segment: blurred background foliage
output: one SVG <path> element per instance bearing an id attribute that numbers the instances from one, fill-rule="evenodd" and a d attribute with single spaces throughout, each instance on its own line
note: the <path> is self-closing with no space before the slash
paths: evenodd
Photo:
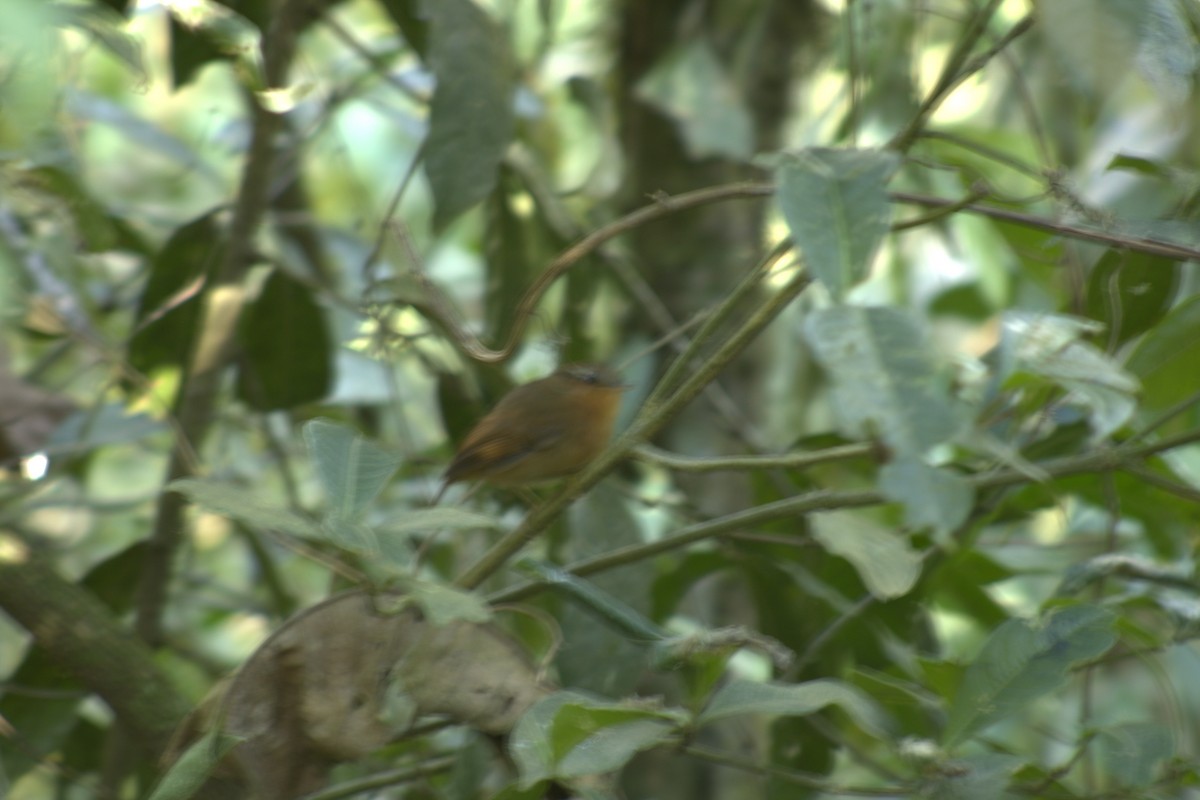
<path id="1" fill-rule="evenodd" d="M 0 0 L 0 388 L 5 476 L 0 488 L 0 793 L 15 798 L 144 797 L 163 768 L 156 760 L 175 724 L 291 614 L 364 579 L 407 585 L 431 619 L 486 618 L 486 608 L 450 584 L 521 605 L 496 619 L 566 691 L 535 707 L 499 750 L 460 725 L 434 728 L 337 767 L 327 796 L 532 798 L 587 773 L 620 773 L 608 783 L 572 785 L 590 797 L 1176 798 L 1200 794 L 1197 525 L 1200 520 L 1200 109 L 1196 89 L 1200 8 L 1193 0 L 537 0 L 91 0 Z M 457 440 L 507 388 L 579 359 L 611 363 L 631 385 L 618 428 L 636 427 L 693 376 L 704 392 L 655 424 L 650 438 L 562 514 L 524 513 L 560 495 L 451 491 L 442 516 L 422 516 Z M 500 535 L 537 525 L 527 565 L 468 572 Z M 575 583 L 550 568 L 610 557 Z M 186 797 L 192 784 L 175 770 L 159 796 Z M 752 333 L 732 361 L 719 354 L 740 329 Z M 775 300 L 782 307 L 755 329 L 741 327 Z"/>

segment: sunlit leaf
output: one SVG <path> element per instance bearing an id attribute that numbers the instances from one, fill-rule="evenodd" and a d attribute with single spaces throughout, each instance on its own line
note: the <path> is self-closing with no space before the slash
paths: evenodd
<path id="1" fill-rule="evenodd" d="M 1011 311 L 1004 314 L 1001 347 L 1001 375 L 1027 373 L 1048 379 L 1071 392 L 1067 398 L 1087 408 L 1094 440 L 1106 437 L 1128 422 L 1136 409 L 1136 400 L 1140 387 L 1136 377 L 1123 369 L 1099 348 L 1081 339 L 1084 334 L 1098 331 L 1094 322 L 1060 315 Z"/>
<path id="2" fill-rule="evenodd" d="M 840 511 L 815 515 L 811 521 L 814 538 L 827 550 L 850 561 L 872 594 L 884 600 L 901 596 L 911 589 L 920 573 L 921 559 L 903 536 L 878 526 L 857 512 L 851 511 Z"/>
<path id="3" fill-rule="evenodd" d="M 929 344 L 915 319 L 906 311 L 889 307 L 837 307 L 814 312 L 805 322 L 805 336 L 822 366 L 829 374 L 832 384 L 832 406 L 843 434 L 853 438 L 879 437 L 900 455 L 923 455 L 929 448 L 953 438 L 963 427 L 967 418 L 949 391 L 949 373 L 942 374 L 930 354 Z"/>
<path id="4" fill-rule="evenodd" d="M 835 296 L 839 297 L 866 277 L 875 253 L 890 227 L 891 205 L 886 192 L 886 184 L 898 162 L 894 154 L 879 151 L 812 149 L 785 157 L 778 169 L 778 200 L 795 242 L 813 273 Z"/>

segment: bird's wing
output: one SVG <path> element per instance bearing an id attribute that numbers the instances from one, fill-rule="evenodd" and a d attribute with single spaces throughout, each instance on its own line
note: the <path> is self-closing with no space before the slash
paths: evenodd
<path id="1" fill-rule="evenodd" d="M 528 433 L 494 428 L 464 441 L 460 449 L 446 471 L 445 479 L 451 482 L 468 479 L 484 470 L 491 472 L 502 470 L 534 452 L 547 449 L 560 439 L 562 432 L 559 428 L 549 427 L 532 436 Z"/>

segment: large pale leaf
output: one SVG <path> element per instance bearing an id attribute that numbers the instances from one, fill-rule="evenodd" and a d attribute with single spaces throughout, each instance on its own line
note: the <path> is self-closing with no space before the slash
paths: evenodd
<path id="1" fill-rule="evenodd" d="M 850 561 L 872 594 L 882 600 L 901 596 L 911 589 L 920 573 L 921 559 L 904 537 L 878 526 L 857 512 L 840 511 L 815 515 L 811 521 L 813 536 L 825 549 Z"/>
<path id="2" fill-rule="evenodd" d="M 1043 0 L 1035 5 L 1040 18 L 1039 28 L 1051 44 L 1050 50 L 1064 61 L 1078 85 L 1095 93 L 1106 93 L 1121 85 L 1124 78 L 1136 69 L 1163 99 L 1176 103 L 1184 101 L 1190 90 L 1197 59 L 1193 36 L 1177 0 Z"/>
<path id="3" fill-rule="evenodd" d="M 1094 439 L 1103 439 L 1126 423 L 1136 410 L 1136 399 L 1140 386 L 1136 377 L 1123 369 L 1100 349 L 1079 337 L 1097 331 L 1098 327 L 1090 321 L 1061 315 L 1011 311 L 1004 314 L 1001 347 L 1001 374 L 1007 377 L 1021 372 L 1043 377 L 1070 391 L 1069 400 L 1087 408 Z"/>
<path id="4" fill-rule="evenodd" d="M 168 485 L 169 489 L 185 495 L 194 503 L 210 511 L 239 520 L 256 529 L 276 530 L 300 537 L 312 539 L 326 538 L 319 525 L 292 511 L 263 501 L 260 492 L 225 482 L 198 478 L 189 478 L 175 481 Z"/>
<path id="5" fill-rule="evenodd" d="M 426 170 L 435 201 L 434 225 L 440 229 L 489 195 L 497 181 L 497 170 L 514 132 L 513 97 L 514 89 L 513 68 L 504 35 L 494 20 L 471 0 L 440 0 L 427 6 L 430 14 L 430 63 L 437 81 L 430 109 L 429 133 L 425 145 Z"/>
<path id="6" fill-rule="evenodd" d="M 1133 788 L 1147 787 L 1154 779 L 1158 764 L 1175 755 L 1175 742 L 1171 732 L 1160 722 L 1124 723 L 1105 729 L 1099 735 L 1099 743 L 1103 757 L 1101 761 L 1105 769 L 1121 786 Z"/>
<path id="7" fill-rule="evenodd" d="M 887 725 L 883 713 L 870 697 L 855 687 L 833 679 L 821 679 L 798 684 L 764 683 L 745 680 L 733 680 L 720 689 L 697 718 L 697 723 L 701 725 L 734 716 L 749 714 L 763 714 L 773 716 L 806 716 L 831 705 L 836 705 L 848 713 L 861 728 L 880 737 L 884 736 Z"/>
<path id="8" fill-rule="evenodd" d="M 779 165 L 777 197 L 795 243 L 802 252 L 812 272 L 835 296 L 839 297 L 867 276 L 873 256 L 889 229 L 891 209 L 885 186 L 898 162 L 895 154 L 871 150 L 810 149 L 786 157 Z"/>
<path id="9" fill-rule="evenodd" d="M 1077 663 L 1099 656 L 1114 644 L 1113 615 L 1103 608 L 1089 605 L 1057 607 L 1035 622 L 1013 619 L 1000 626 L 988 639 L 979 655 L 966 671 L 951 707 L 944 738 L 947 745 L 956 745 L 975 733 L 1016 712 L 1041 696 L 1058 688 L 1066 679 L 1068 670 Z"/>
<path id="10" fill-rule="evenodd" d="M 753 120 L 747 109 L 737 86 L 728 75 L 708 42 L 704 38 L 689 37 L 666 53 L 638 84 L 636 92 L 641 99 L 655 106 L 674 120 L 690 155 L 697 159 L 712 156 L 723 156 L 735 159 L 745 159 L 753 153 L 754 143 Z"/>
<path id="11" fill-rule="evenodd" d="M 931 528 L 940 541 L 944 539 L 967 519 L 974 501 L 974 489 L 964 477 L 950 470 L 932 466 L 917 458 L 902 456 L 885 465 L 880 471 L 879 487 L 888 498 L 903 505 L 906 525 L 913 528 Z"/>
<path id="12" fill-rule="evenodd" d="M 832 380 L 832 406 L 843 434 L 855 438 L 879 437 L 899 455 L 921 455 L 933 446 L 953 438 L 963 427 L 966 417 L 948 389 L 948 376 L 940 374 L 920 325 L 908 312 L 889 307 L 837 307 L 814 312 L 805 323 L 805 335 L 817 358 Z"/>
<path id="13" fill-rule="evenodd" d="M 304 425 L 303 434 L 330 502 L 330 517 L 352 521 L 362 514 L 400 464 L 399 456 L 384 450 L 368 440 L 354 429 L 325 420 L 317 419 Z"/>

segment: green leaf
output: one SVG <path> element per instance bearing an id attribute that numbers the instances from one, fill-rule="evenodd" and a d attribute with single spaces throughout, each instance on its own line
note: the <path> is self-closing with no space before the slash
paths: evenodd
<path id="1" fill-rule="evenodd" d="M 554 660 L 560 680 L 566 685 L 610 696 L 626 696 L 634 691 L 648 664 L 654 639 L 628 634 L 628 628 L 612 624 L 602 615 L 603 602 L 598 606 L 572 601 L 564 604 L 558 617 L 565 643 Z M 568 512 L 569 537 L 561 549 L 561 557 L 568 562 L 592 557 L 617 548 L 643 542 L 640 526 L 627 507 L 625 499 L 611 483 L 601 483 L 573 505 Z M 616 617 L 629 622 L 649 612 L 649 590 L 656 568 L 647 561 L 593 575 L 587 583 L 600 594 L 617 599 L 633 613 L 635 617 Z"/>
<path id="2" fill-rule="evenodd" d="M 813 273 L 835 297 L 841 297 L 867 275 L 875 252 L 889 230 L 891 211 L 886 185 L 898 162 L 895 154 L 880 151 L 812 149 L 785 157 L 779 168 L 777 197 L 793 238 Z"/>
<path id="3" fill-rule="evenodd" d="M 974 502 L 974 489 L 968 481 L 953 471 L 928 465 L 920 459 L 902 456 L 884 466 L 880 472 L 879 486 L 884 495 L 892 501 L 903 504 L 906 525 L 915 529 L 932 528 L 939 542 L 944 543 L 947 537 L 967 519 Z"/>
<path id="4" fill-rule="evenodd" d="M 965 425 L 965 414 L 949 392 L 949 374 L 941 375 L 929 352 L 929 345 L 916 319 L 904 310 L 886 307 L 840 307 L 821 310 L 810 315 L 805 324 L 804 333 L 816 357 L 832 379 L 831 400 L 841 431 L 850 438 L 881 437 L 898 455 L 923 455 L 929 448 L 953 438 Z"/>
<path id="5" fill-rule="evenodd" d="M 872 594 L 881 599 L 890 599 L 904 595 L 912 588 L 920 574 L 921 556 L 912 549 L 904 537 L 877 526 L 859 513 L 852 511 L 839 511 L 815 515 L 811 520 L 813 536 L 827 550 L 850 561 Z"/>
<path id="6" fill-rule="evenodd" d="M 1106 437 L 1124 425 L 1133 415 L 1140 386 L 1137 379 L 1095 346 L 1080 340 L 1081 335 L 1097 332 L 1096 323 L 1063 315 L 1009 311 L 1004 314 L 1001 347 L 1001 375 L 1006 377 L 1025 373 L 1045 378 L 1070 391 L 1069 399 L 1088 409 L 1093 438 L 1098 440 Z"/>
<path id="7" fill-rule="evenodd" d="M 214 480 L 195 478 L 188 478 L 171 482 L 167 488 L 187 496 L 192 502 L 213 512 L 239 520 L 256 529 L 276 530 L 296 536 L 311 539 L 321 539 L 326 538 L 317 524 L 290 510 L 262 502 L 261 492 Z"/>
<path id="8" fill-rule="evenodd" d="M 739 160 L 748 158 L 754 151 L 754 123 L 737 86 L 729 76 L 710 44 L 703 37 L 689 37 L 669 50 L 640 81 L 635 90 L 636 95 L 674 120 L 690 156 L 697 159 L 715 156 Z"/>
<path id="9" fill-rule="evenodd" d="M 236 395 L 257 411 L 270 411 L 290 408 L 321 399 L 329 390 L 332 378 L 333 349 L 324 313 L 313 297 L 312 290 L 282 270 L 274 269 L 259 294 L 244 310 L 239 324 L 238 339 L 241 346 Z"/>
<path id="10" fill-rule="evenodd" d="M 1075 664 L 1099 656 L 1110 648 L 1115 641 L 1112 613 L 1098 606 L 1074 605 L 1055 608 L 1035 623 L 1014 619 L 1004 624 L 990 636 L 979 655 L 966 671 L 951 708 L 944 739 L 948 746 L 954 746 L 973 734 L 1018 711 L 1039 697 L 1058 688 L 1066 679 L 1068 670 Z"/>
<path id="11" fill-rule="evenodd" d="M 1088 316 L 1104 323 L 1108 329 L 1105 339 L 1109 350 L 1148 330 L 1162 319 L 1170 308 L 1178 289 L 1181 271 L 1181 263 L 1158 256 L 1114 249 L 1105 253 L 1093 268 L 1088 283 L 1086 306 Z"/>
<path id="12" fill-rule="evenodd" d="M 1175 0 L 1044 0 L 1036 5 L 1043 31 L 1051 44 L 1051 50 L 1061 58 L 1080 87 L 1097 94 L 1110 92 L 1122 84 L 1127 75 L 1136 69 L 1164 100 L 1177 104 L 1186 102 L 1197 62 L 1194 40 L 1185 17 Z"/>
<path id="13" fill-rule="evenodd" d="M 215 188 L 223 193 L 226 189 L 226 178 L 185 141 L 118 102 L 102 95 L 75 89 L 67 89 L 66 94 L 66 107 L 70 114 L 82 121 L 102 124 L 113 128 L 115 133 L 149 153 L 154 153 L 174 162 L 181 170 L 186 169 L 198 179 L 202 177 L 210 189 Z M 219 240 L 214 237 L 209 239 L 209 249 L 215 251 L 213 244 Z"/>
<path id="14" fill-rule="evenodd" d="M 194 795 L 206 781 L 223 757 L 244 738 L 224 733 L 214 728 L 190 746 L 179 759 L 175 762 L 150 794 L 147 800 L 186 800 Z"/>
<path id="15" fill-rule="evenodd" d="M 407 510 L 401 518 L 391 518 L 385 523 L 377 526 L 381 534 L 399 535 L 446 530 L 496 529 L 502 527 L 502 521 L 491 516 L 458 508 L 446 507 Z"/>
<path id="16" fill-rule="evenodd" d="M 491 609 L 485 600 L 477 594 L 442 583 L 410 577 L 400 582 L 403 591 L 410 596 L 422 611 L 426 620 L 437 627 L 458 620 L 481 623 L 491 620 Z"/>
<path id="17" fill-rule="evenodd" d="M 386 12 L 396 24 L 407 43 L 422 59 L 426 58 L 428 50 L 429 26 L 427 19 L 421 13 L 422 0 L 382 0 L 382 4 Z"/>
<path id="18" fill-rule="evenodd" d="M 138 372 L 147 373 L 164 366 L 182 366 L 189 356 L 199 317 L 201 294 L 204 290 L 204 278 L 223 256 L 222 232 L 215 219 L 215 212 L 209 212 L 178 228 L 169 238 L 151 264 L 149 277 L 138 301 L 135 330 L 128 347 L 128 357 L 131 364 Z"/>
<path id="19" fill-rule="evenodd" d="M 667 635 L 665 630 L 618 598 L 601 590 L 593 583 L 556 567 L 552 564 L 531 559 L 524 559 L 517 566 L 540 582 L 546 583 L 579 603 L 626 634 L 651 641 L 664 639 Z"/>
<path id="20" fill-rule="evenodd" d="M 51 662 L 43 649 L 30 648 L 18 666 L 5 676 L 6 685 L 23 688 L 24 692 L 5 692 L 0 698 L 0 718 L 19 733 L 22 747 L 0 746 L 0 771 L 14 782 L 28 771 L 36 768 L 40 760 L 50 757 L 63 746 L 72 730 L 79 724 L 80 705 L 88 695 L 88 691 L 78 679 Z"/>
<path id="21" fill-rule="evenodd" d="M 533 706 L 514 727 L 509 743 L 509 749 L 521 778 L 521 786 L 526 787 L 550 778 L 569 778 L 617 771 L 639 751 L 670 740 L 687 717 L 679 710 L 638 707 L 599 700 L 581 693 L 565 691 L 548 696 Z"/>
<path id="22" fill-rule="evenodd" d="M 129 414 L 124 406 L 112 402 L 86 412 L 78 412 L 67 418 L 53 433 L 47 444 L 48 449 L 53 453 L 67 452 L 76 453 L 94 449 L 105 445 L 138 441 L 165 429 L 164 423 L 146 414 Z"/>
<path id="23" fill-rule="evenodd" d="M 1147 332 L 1124 366 L 1141 380 L 1143 391 L 1143 409 L 1151 413 L 1162 411 L 1200 391 L 1200 371 L 1194 367 L 1200 360 L 1200 294 L 1183 300 L 1157 325 Z"/>
<path id="24" fill-rule="evenodd" d="M 765 683 L 743 680 L 732 680 L 720 689 L 697 718 L 697 724 L 704 725 L 729 717 L 747 714 L 760 714 L 772 716 L 806 716 L 831 705 L 839 706 L 865 731 L 882 738 L 886 735 L 887 722 L 881 710 L 868 695 L 851 685 L 831 679 L 821 679 L 798 684 Z"/>
<path id="25" fill-rule="evenodd" d="M 304 425 L 303 435 L 316 465 L 318 475 L 331 503 L 330 517 L 346 520 L 358 519 L 402 462 L 400 457 L 381 448 L 364 437 L 356 430 L 327 420 L 317 419 Z"/>
<path id="26" fill-rule="evenodd" d="M 440 230 L 468 209 L 488 196 L 496 185 L 497 170 L 514 132 L 513 97 L 514 93 L 513 66 L 503 33 L 489 15 L 470 0 L 440 0 L 430 5 L 430 63 L 437 82 L 430 109 L 429 131 L 425 145 L 426 171 L 435 201 L 434 226 Z"/>
<path id="27" fill-rule="evenodd" d="M 1018 795 L 1008 792 L 1007 787 L 1013 775 L 1022 766 L 1022 759 L 1018 756 L 1001 753 L 980 753 L 936 765 L 936 775 L 923 785 L 919 797 L 931 800 L 1000 800 Z"/>
<path id="28" fill-rule="evenodd" d="M 1158 764 L 1174 756 L 1175 744 L 1173 734 L 1160 722 L 1143 722 L 1139 723 L 1127 723 L 1102 730 L 1099 735 L 1099 746 L 1103 756 L 1100 762 L 1105 770 L 1123 787 L 1136 789 L 1147 787 L 1153 782 Z"/>

